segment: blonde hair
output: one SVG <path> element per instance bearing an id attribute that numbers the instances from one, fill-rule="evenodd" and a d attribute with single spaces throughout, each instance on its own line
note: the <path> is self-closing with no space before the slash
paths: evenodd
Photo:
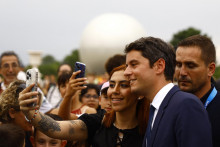
<path id="1" fill-rule="evenodd" d="M 19 93 L 24 89 L 18 86 L 22 85 L 20 84 L 25 84 L 25 81 L 19 80 L 15 80 L 17 81 L 12 82 L 6 90 L 2 92 L 2 94 L 0 96 L 0 121 L 3 123 L 8 123 L 12 121 L 12 119 L 9 114 L 9 110 L 12 108 L 16 111 L 20 111 L 19 100 L 18 102 Z"/>

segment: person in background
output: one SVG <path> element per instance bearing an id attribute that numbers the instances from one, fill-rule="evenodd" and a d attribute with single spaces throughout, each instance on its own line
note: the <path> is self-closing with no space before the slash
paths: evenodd
<path id="1" fill-rule="evenodd" d="M 20 63 L 19 58 L 16 53 L 15 53 L 12 51 L 9 51 L 2 53 L 0 57 L 0 73 L 3 77 L 3 82 L 0 83 L 0 94 L 8 87 L 10 83 L 16 80 L 17 80 L 17 76 L 19 71 L 20 71 Z"/>
<path id="2" fill-rule="evenodd" d="M 57 84 L 54 86 L 50 87 L 47 94 L 47 98 L 48 100 L 51 104 L 53 108 L 58 108 L 62 100 L 62 96 L 61 95 Z M 73 70 L 72 69 L 71 65 L 65 63 L 61 64 L 58 68 L 57 73 L 58 77 L 63 73 L 67 72 L 72 73 Z"/>
<path id="3" fill-rule="evenodd" d="M 111 104 L 110 99 L 107 95 L 107 91 L 109 87 L 109 81 L 108 81 L 104 83 L 101 88 L 100 93 L 99 105 L 101 106 L 101 109 L 103 109 L 107 112 L 109 112 L 113 109 L 112 108 Z"/>
<path id="4" fill-rule="evenodd" d="M 108 145 L 111 146 L 122 146 L 131 147 L 136 146 L 140 147 L 141 146 L 147 124 L 148 113 L 149 107 L 149 101 L 142 97 L 138 97 L 133 93 L 131 93 L 130 84 L 129 80 L 124 76 L 124 72 L 125 66 L 121 66 L 114 70 L 110 76 L 110 85 L 108 91 L 108 95 L 112 103 L 112 109 L 115 110 L 110 113 L 106 113 L 106 116 L 104 117 L 105 112 L 94 114 L 83 114 L 78 120 L 64 121 L 56 121 L 45 115 L 41 113 L 35 113 L 34 109 L 38 108 L 38 106 L 34 107 L 29 107 L 28 104 L 37 101 L 37 99 L 30 99 L 31 96 L 37 95 L 37 92 L 30 92 L 33 85 L 27 88 L 20 93 L 19 101 L 21 109 L 25 113 L 28 118 L 32 120 L 32 124 L 50 137 L 78 141 L 83 141 L 88 140 L 89 144 L 90 145 L 99 147 Z M 86 86 L 81 86 L 86 83 L 86 78 L 79 78 L 75 79 L 75 76 L 81 71 L 77 71 L 72 74 L 70 81 L 68 85 L 68 89 L 65 97 L 71 96 L 78 90 L 86 88 Z"/>
<path id="5" fill-rule="evenodd" d="M 33 137 L 32 135 L 30 139 L 33 147 L 66 147 L 64 146 L 68 143 L 67 142 L 66 140 L 62 140 L 48 137 L 48 136 L 43 133 L 35 127 L 34 130 Z M 61 119 L 58 115 L 52 114 L 47 114 L 47 116 L 51 117 L 53 119 L 58 121 L 62 121 L 62 117 Z"/>
<path id="6" fill-rule="evenodd" d="M 188 147 L 212 147 L 212 138 L 211 127 L 207 112 L 199 99 L 194 95 L 182 91 L 172 83 L 176 63 L 175 58 L 176 58 L 174 49 L 161 39 L 152 37 L 144 37 L 146 38 L 141 38 L 127 45 L 125 49 L 126 57 L 126 63 L 127 67 L 124 74 L 129 79 L 131 87 L 131 92 L 136 94 L 139 96 L 143 96 L 151 102 L 150 109 L 148 126 L 146 132 L 143 147 L 175 147 L 179 146 Z"/>
<path id="7" fill-rule="evenodd" d="M 100 91 L 98 86 L 95 84 L 85 84 L 86 88 L 81 90 L 79 97 L 80 102 L 83 102 L 81 103 L 97 110 L 98 112 L 101 109 L 99 103 L 99 92 L 100 94 L 99 90 Z"/>
<path id="8" fill-rule="evenodd" d="M 24 147 L 25 145 L 25 133 L 23 129 L 16 125 L 12 124 L 3 124 L 1 125 L 0 126 L 0 147 Z"/>
<path id="9" fill-rule="evenodd" d="M 3 77 L 3 79 L 4 79 L 2 83 L 0 83 L 0 94 L 8 87 L 10 83 L 16 80 L 17 80 L 17 76 L 19 71 L 20 71 L 20 62 L 19 58 L 15 52 L 11 51 L 7 51 L 7 52 L 2 53 L 0 57 L 0 73 Z M 52 108 L 50 104 L 44 96 L 43 97 L 43 101 L 39 111 L 44 112 L 42 113 L 46 113 L 50 111 L 51 111 Z M 39 91 L 41 90 L 39 89 L 38 89 Z"/>
<path id="10" fill-rule="evenodd" d="M 26 133 L 25 138 L 26 136 L 26 141 L 25 145 L 27 146 L 31 145 L 30 141 L 29 139 L 31 134 L 32 128 L 32 126 L 25 117 L 25 116 L 21 110 L 20 109 L 19 103 L 18 100 L 19 94 L 25 87 L 25 82 L 20 80 L 15 80 L 17 81 L 12 82 L 5 91 L 4 90 L 0 96 L 0 122 L 2 122 L 4 124 L 13 124 L 18 126 L 22 128 Z"/>
<path id="11" fill-rule="evenodd" d="M 117 67 L 126 63 L 126 56 L 124 55 L 118 54 L 116 54 L 114 55 L 109 58 L 108 59 L 105 63 L 105 69 L 108 75 L 110 75 L 111 71 L 116 67 Z"/>
<path id="12" fill-rule="evenodd" d="M 92 113 L 96 113 L 96 110 L 87 106 L 82 104 L 79 100 L 79 92 L 81 91 L 77 91 L 73 96 L 67 99 L 66 98 L 64 102 L 59 102 L 61 103 L 60 107 L 52 111 L 51 113 L 58 114 L 65 120 L 69 120 L 76 119 L 76 116 L 79 116 L 84 113 L 88 113 L 88 114 Z M 69 80 L 72 75 L 72 73 L 67 72 L 63 72 L 58 78 L 58 87 L 62 97 L 65 98 L 66 91 Z M 69 111 L 68 107 L 69 108 L 70 106 L 70 111 Z M 70 115 L 68 114 L 71 113 Z"/>
<path id="13" fill-rule="evenodd" d="M 176 52 L 176 68 L 175 72 L 180 90 L 191 93 L 197 96 L 202 102 L 204 106 L 208 112 L 212 127 L 213 147 L 219 147 L 220 145 L 220 94 L 215 85 L 213 84 L 212 77 L 215 71 L 216 66 L 215 61 L 216 63 L 216 51 L 213 42 L 208 38 L 204 36 L 199 35 L 195 35 L 187 38 L 181 41 L 178 46 Z"/>

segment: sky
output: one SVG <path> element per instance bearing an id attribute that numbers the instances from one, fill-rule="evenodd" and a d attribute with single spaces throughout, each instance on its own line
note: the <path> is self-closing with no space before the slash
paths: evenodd
<path id="1" fill-rule="evenodd" d="M 82 0 L 78 1 L 74 0 L 0 0 L 0 54 L 5 51 L 12 50 L 18 54 L 25 66 L 29 63 L 28 50 L 39 50 L 43 51 L 43 56 L 50 54 L 60 61 L 74 49 L 79 48 L 82 34 L 87 25 L 96 17 L 106 13 L 119 13 L 126 14 L 136 19 L 144 28 L 148 36 L 158 37 L 166 41 L 170 41 L 173 34 L 181 30 L 187 29 L 189 27 L 193 27 L 200 30 L 204 33 L 211 37 L 217 49 L 217 57 L 220 58 L 220 0 L 152 0 L 154 1 L 146 0 L 86 0 L 88 1 Z"/>

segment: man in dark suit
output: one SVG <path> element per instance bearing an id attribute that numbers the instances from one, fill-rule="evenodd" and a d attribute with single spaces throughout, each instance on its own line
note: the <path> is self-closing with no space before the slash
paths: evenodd
<path id="1" fill-rule="evenodd" d="M 212 127 L 213 147 L 220 147 L 220 93 L 215 89 L 217 89 L 211 81 L 213 75 L 215 71 L 216 51 L 213 42 L 208 38 L 204 36 L 199 35 L 195 35 L 187 38 L 181 41 L 178 46 L 176 53 L 176 63 L 177 61 L 175 73 L 178 84 L 181 90 L 191 93 L 197 96 L 201 100 L 205 107 L 208 112 Z"/>
<path id="2" fill-rule="evenodd" d="M 143 145 L 145 147 L 175 147 L 179 146 L 188 147 L 212 147 L 212 142 L 211 127 L 207 113 L 202 104 L 197 97 L 191 94 L 180 91 L 180 89 L 172 83 L 175 66 L 175 54 L 173 48 L 159 38 L 148 37 L 146 38 L 141 38 L 129 44 L 125 49 L 126 55 L 126 63 L 127 67 L 124 74 L 129 78 L 132 92 L 136 93 L 139 96 L 143 96 L 151 101 L 151 105 L 148 125 Z"/>

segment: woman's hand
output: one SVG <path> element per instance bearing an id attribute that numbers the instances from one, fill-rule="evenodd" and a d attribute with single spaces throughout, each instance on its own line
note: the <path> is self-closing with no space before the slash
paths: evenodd
<path id="1" fill-rule="evenodd" d="M 75 91 L 81 90 L 86 88 L 87 87 L 82 85 L 88 83 L 86 82 L 87 78 L 79 78 L 75 79 L 76 75 L 80 73 L 82 71 L 78 70 L 80 71 L 74 72 L 73 73 L 69 80 L 66 91 L 65 97 L 71 97 L 77 92 Z"/>
<path id="2" fill-rule="evenodd" d="M 33 84 L 31 85 L 23 90 L 23 91 L 19 93 L 19 99 L 18 97 L 20 108 L 20 110 L 24 112 L 25 113 L 29 112 L 31 110 L 38 109 L 39 107 L 39 92 L 37 91 L 30 92 L 32 88 L 33 88 L 35 84 Z M 36 105 L 34 106 L 31 104 L 35 103 Z"/>

